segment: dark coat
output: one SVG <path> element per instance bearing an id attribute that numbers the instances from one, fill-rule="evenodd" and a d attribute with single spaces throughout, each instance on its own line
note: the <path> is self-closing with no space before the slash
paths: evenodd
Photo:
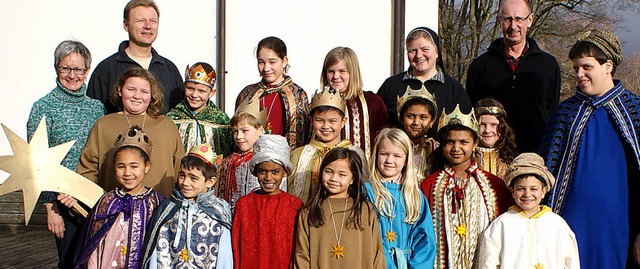
<path id="1" fill-rule="evenodd" d="M 428 91 L 435 96 L 437 105 L 437 114 L 435 123 L 428 133 L 428 137 L 435 137 L 439 118 L 443 108 L 446 108 L 446 113 L 451 113 L 459 103 L 462 113 L 469 113 L 472 107 L 470 100 L 461 84 L 450 76 L 445 74 L 441 70 L 443 77 L 443 81 L 432 79 L 428 80 L 423 83 L 411 75 L 410 76 L 411 69 L 392 76 L 386 79 L 379 89 L 377 93 L 382 99 L 386 106 L 389 117 L 389 124 L 393 127 L 402 128 L 397 113 L 397 98 L 403 96 L 408 85 L 412 89 L 417 90 L 421 88 L 423 84 Z"/>
<path id="2" fill-rule="evenodd" d="M 140 67 L 140 65 L 128 56 L 125 51 L 129 44 L 129 41 L 123 41 L 119 46 L 118 51 L 98 64 L 93 72 L 89 81 L 87 92 L 87 96 L 101 101 L 104 105 L 108 113 L 117 112 L 116 106 L 112 105 L 109 99 L 109 93 L 118 82 L 120 76 L 127 70 L 132 67 Z M 151 50 L 152 58 L 148 70 L 152 72 L 161 86 L 161 90 L 164 100 L 161 114 L 165 114 L 172 108 L 184 99 L 184 87 L 182 78 L 176 66 L 169 60 L 161 56 L 153 49 Z"/>
<path id="3" fill-rule="evenodd" d="M 487 52 L 473 60 L 469 68 L 466 83 L 466 90 L 472 102 L 476 102 L 483 98 L 491 97 L 503 104 L 507 113 L 508 124 L 515 130 L 518 152 L 537 152 L 545 126 L 550 116 L 559 103 L 561 82 L 559 65 L 553 56 L 541 50 L 533 39 L 527 37 L 528 50 L 520 59 L 516 70 L 512 73 L 504 51 L 503 38 L 499 38 L 492 42 Z"/>

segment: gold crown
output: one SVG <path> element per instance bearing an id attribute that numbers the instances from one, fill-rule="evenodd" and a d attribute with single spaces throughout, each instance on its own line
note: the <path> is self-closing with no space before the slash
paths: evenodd
<path id="1" fill-rule="evenodd" d="M 400 114 L 403 107 L 405 103 L 411 99 L 417 98 L 421 98 L 425 99 L 433 104 L 435 110 L 437 113 L 437 106 L 435 96 L 429 92 L 423 83 L 421 89 L 417 90 L 412 89 L 408 86 L 403 96 L 397 98 L 397 110 L 398 118 L 400 118 Z"/>
<path id="2" fill-rule="evenodd" d="M 193 82 L 203 84 L 212 88 L 213 88 L 216 80 L 216 74 L 215 70 L 213 70 L 207 74 L 201 65 L 194 66 L 192 69 L 188 64 L 185 71 L 185 82 Z"/>
<path id="3" fill-rule="evenodd" d="M 222 160 L 223 156 L 216 154 L 215 150 L 211 146 L 207 144 L 201 144 L 191 148 L 189 152 L 188 156 L 192 156 L 197 157 L 202 160 L 210 166 L 215 169 L 219 166 Z"/>
<path id="4" fill-rule="evenodd" d="M 265 129 L 267 128 L 267 117 L 265 109 L 261 109 L 260 104 L 260 99 L 259 94 L 255 94 L 252 98 L 245 98 L 239 105 L 235 112 L 235 114 L 242 112 L 249 114 L 258 120 L 262 124 Z"/>
<path id="5" fill-rule="evenodd" d="M 119 134 L 114 145 L 116 150 L 122 147 L 127 146 L 131 146 L 136 147 L 140 149 L 147 154 L 148 158 L 151 156 L 152 144 L 150 139 L 147 134 L 143 132 L 141 128 L 137 126 L 133 126 Z"/>
<path id="6" fill-rule="evenodd" d="M 469 114 L 465 114 L 460 111 L 460 106 L 461 105 L 457 104 L 453 112 L 449 114 L 446 114 L 446 108 L 443 108 L 440 118 L 438 126 L 438 131 L 444 127 L 449 125 L 458 124 L 462 125 L 471 129 L 477 134 L 479 130 L 479 125 L 476 119 L 473 109 L 471 110 Z"/>
<path id="7" fill-rule="evenodd" d="M 319 94 L 316 89 L 314 95 L 310 104 L 309 111 L 311 111 L 315 108 L 321 106 L 327 106 L 334 107 L 340 110 L 344 113 L 346 113 L 346 102 L 337 90 L 333 89 L 326 85 L 323 90 Z"/>
<path id="8" fill-rule="evenodd" d="M 483 115 L 489 115 L 500 116 L 504 118 L 506 118 L 506 112 L 502 108 L 495 106 L 483 106 L 475 108 L 475 112 L 478 118 L 479 117 Z"/>

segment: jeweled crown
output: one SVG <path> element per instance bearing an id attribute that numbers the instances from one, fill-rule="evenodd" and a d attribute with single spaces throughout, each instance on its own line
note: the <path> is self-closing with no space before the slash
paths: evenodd
<path id="1" fill-rule="evenodd" d="M 260 107 L 260 99 L 258 94 L 255 94 L 253 98 L 245 98 L 239 105 L 235 112 L 237 115 L 240 111 L 251 115 L 257 119 L 263 126 L 265 128 L 267 128 L 267 119 L 266 110 Z"/>
<path id="2" fill-rule="evenodd" d="M 211 146 L 207 144 L 201 144 L 191 148 L 188 155 L 198 157 L 210 166 L 216 170 L 222 160 L 223 155 L 216 154 L 215 150 Z"/>
<path id="3" fill-rule="evenodd" d="M 476 119 L 473 109 L 467 114 L 462 113 L 460 109 L 459 103 L 455 108 L 450 114 L 446 114 L 446 108 L 443 108 L 440 118 L 438 126 L 438 130 L 440 130 L 444 127 L 448 125 L 459 124 L 472 129 L 475 133 L 479 133 L 479 125 Z"/>
<path id="4" fill-rule="evenodd" d="M 147 134 L 143 132 L 141 128 L 137 126 L 133 126 L 119 134 L 114 145 L 115 148 L 118 149 L 125 146 L 131 146 L 139 148 L 143 151 L 150 157 L 152 149 L 152 144 L 150 139 Z"/>
<path id="5" fill-rule="evenodd" d="M 334 107 L 340 110 L 344 113 L 346 113 L 346 102 L 337 90 L 333 89 L 326 85 L 323 90 L 318 94 L 317 89 L 314 95 L 310 104 L 309 111 L 310 111 L 317 107 L 322 106 L 329 106 Z"/>
<path id="6" fill-rule="evenodd" d="M 397 98 L 397 109 L 398 119 L 402 115 L 400 115 L 402 108 L 407 101 L 414 98 L 422 98 L 432 103 L 436 112 L 438 111 L 435 96 L 429 92 L 423 83 L 421 89 L 417 90 L 413 90 L 410 86 L 408 86 L 403 96 Z"/>
<path id="7" fill-rule="evenodd" d="M 185 71 L 185 82 L 193 82 L 203 84 L 212 88 L 213 88 L 216 80 L 216 74 L 215 69 L 208 73 L 207 74 L 202 66 L 199 64 L 191 68 L 188 64 Z"/>

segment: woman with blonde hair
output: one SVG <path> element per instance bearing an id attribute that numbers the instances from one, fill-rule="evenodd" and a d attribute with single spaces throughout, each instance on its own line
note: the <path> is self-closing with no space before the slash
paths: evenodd
<path id="1" fill-rule="evenodd" d="M 347 122 L 345 126 L 342 130 L 341 137 L 352 142 L 355 146 L 361 148 L 365 154 L 367 162 L 370 158 L 372 149 L 371 144 L 375 139 L 378 132 L 382 129 L 389 126 L 388 116 L 385 104 L 380 97 L 373 93 L 368 91 L 363 91 L 363 84 L 359 66 L 359 62 L 355 53 L 351 48 L 345 47 L 337 47 L 328 52 L 324 60 L 322 72 L 320 78 L 321 89 L 328 85 L 342 94 L 346 101 L 347 112 L 345 116 Z"/>
<path id="2" fill-rule="evenodd" d="M 412 142 L 403 130 L 393 128 L 386 128 L 381 130 L 376 139 L 370 164 L 370 175 L 369 180 L 365 185 L 369 199 L 376 209 L 378 216 L 386 258 L 387 268 L 432 268 L 435 256 L 435 238 L 432 220 L 428 202 L 419 188 L 420 179 L 416 177 L 413 167 Z"/>

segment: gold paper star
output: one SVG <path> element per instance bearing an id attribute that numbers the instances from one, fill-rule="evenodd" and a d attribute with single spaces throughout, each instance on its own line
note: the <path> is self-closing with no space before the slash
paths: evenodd
<path id="1" fill-rule="evenodd" d="M 189 258 L 188 251 L 186 248 L 183 248 L 180 253 L 180 259 L 183 261 L 188 261 Z"/>
<path id="2" fill-rule="evenodd" d="M 396 233 L 393 231 L 392 230 L 388 231 L 385 235 L 385 237 L 388 241 L 389 242 L 395 242 L 397 237 Z"/>
<path id="3" fill-rule="evenodd" d="M 465 225 L 461 225 L 457 226 L 455 231 L 456 231 L 457 234 L 461 236 L 465 236 L 467 231 L 467 229 Z"/>
<path id="4" fill-rule="evenodd" d="M 0 169 L 11 174 L 0 186 L 0 195 L 2 195 L 22 189 L 23 195 L 25 218 L 25 224 L 28 224 L 38 198 L 42 191 L 49 191 L 69 194 L 89 207 L 93 207 L 104 191 L 98 185 L 60 164 L 72 146 L 75 140 L 49 148 L 47 136 L 46 122 L 43 116 L 29 144 L 3 124 L 3 128 L 15 155 L 9 156 L 0 156 Z"/>
<path id="5" fill-rule="evenodd" d="M 122 256 L 126 256 L 128 251 L 128 249 L 126 245 L 122 245 L 120 252 Z"/>
<path id="6" fill-rule="evenodd" d="M 538 263 L 534 265 L 534 268 L 537 269 L 545 269 L 544 265 L 543 265 L 539 263 Z"/>
<path id="7" fill-rule="evenodd" d="M 333 257 L 334 257 L 337 259 L 341 259 L 339 258 L 344 257 L 344 247 L 339 245 L 337 245 L 332 247 L 333 249 L 331 250 L 332 256 Z"/>

